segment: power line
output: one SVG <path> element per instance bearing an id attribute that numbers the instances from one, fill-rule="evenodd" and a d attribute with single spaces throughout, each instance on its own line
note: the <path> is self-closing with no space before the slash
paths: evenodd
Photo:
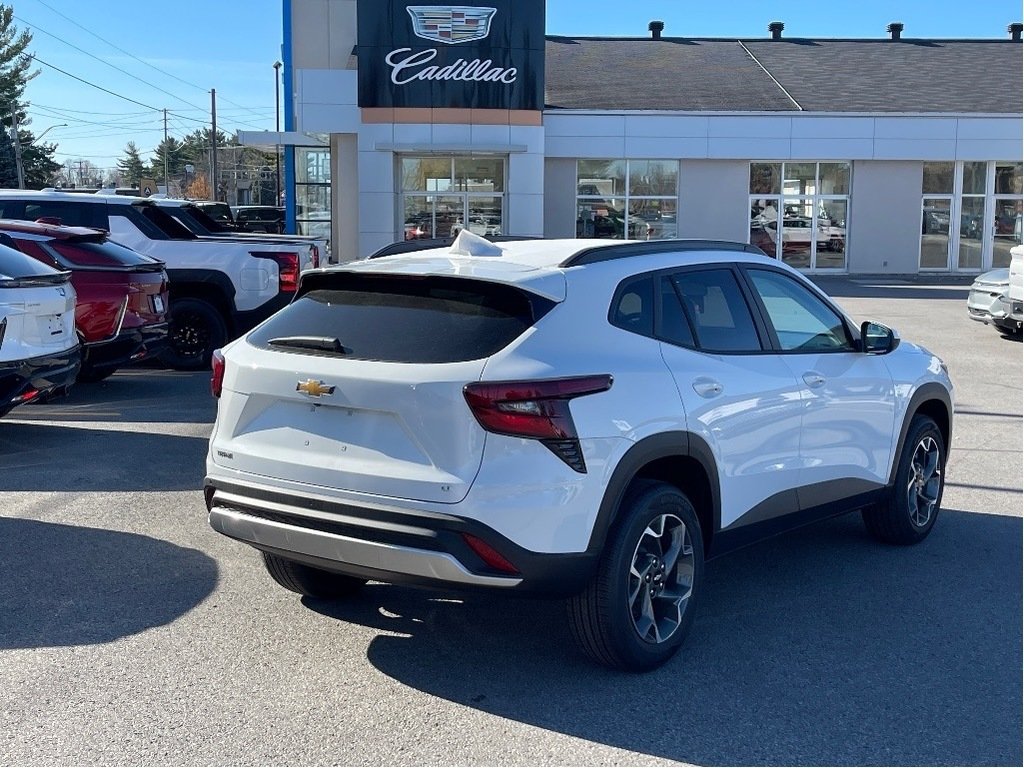
<path id="1" fill-rule="evenodd" d="M 183 79 L 144 60 L 94 32 L 42 0 L 37 0 L 37 2 L 81 29 L 124 54 L 152 69 L 193 88 L 209 93 L 209 89 Z M 222 100 L 239 108 L 247 110 L 249 109 L 222 96 Z M 195 107 L 201 111 L 206 111 L 201 108 Z"/>
<path id="2" fill-rule="evenodd" d="M 125 75 L 190 106 L 196 107 L 195 104 L 136 76 L 60 37 L 50 32 L 27 20 L 15 15 L 14 18 L 27 26 L 31 27 L 72 48 L 109 67 Z"/>
<path id="3" fill-rule="evenodd" d="M 162 110 L 151 106 L 98 85 L 68 72 L 39 58 L 34 54 L 24 54 L 29 58 L 35 61 L 87 85 L 121 99 L 156 112 L 162 112 Z"/>

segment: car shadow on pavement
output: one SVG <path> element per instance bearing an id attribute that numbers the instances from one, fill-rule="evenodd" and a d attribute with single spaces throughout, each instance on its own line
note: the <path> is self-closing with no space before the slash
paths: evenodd
<path id="1" fill-rule="evenodd" d="M 210 394 L 210 373 L 144 369 L 125 369 L 100 382 L 75 384 L 68 396 L 45 403 L 22 406 L 12 411 L 11 417 L 19 419 L 50 421 L 213 423 L 216 413 L 217 402 Z"/>
<path id="2" fill-rule="evenodd" d="M 0 491 L 50 491 L 63 492 L 114 491 L 135 492 L 199 490 L 204 476 L 208 437 L 57 426 L 41 422 L 23 422 L 0 420 Z"/>
<path id="3" fill-rule="evenodd" d="M 0 650 L 83 645 L 105 643 L 174 621 L 202 602 L 214 590 L 219 576 L 215 561 L 198 550 L 184 548 L 146 536 L 115 531 L 5 517 L 0 519 Z"/>
<path id="4" fill-rule="evenodd" d="M 446 597 L 416 589 L 370 584 L 362 597 L 345 603 L 305 599 L 306 606 L 322 614 L 382 630 L 368 648 L 368 659 L 378 670 L 413 688 L 491 714 L 584 739 L 663 758 L 706 765 L 958 765 L 1021 764 L 1021 519 L 944 510 L 929 540 L 913 548 L 883 546 L 867 538 L 858 516 L 848 515 L 777 538 L 709 563 L 704 600 L 684 650 L 662 669 L 643 675 L 617 674 L 592 665 L 574 652 L 560 601 L 525 601 L 503 596 Z"/>

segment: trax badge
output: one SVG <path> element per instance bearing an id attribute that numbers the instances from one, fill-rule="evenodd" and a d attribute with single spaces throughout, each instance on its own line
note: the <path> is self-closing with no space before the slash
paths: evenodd
<path id="1" fill-rule="evenodd" d="M 311 397 L 319 398 L 320 397 L 333 394 L 335 387 L 334 385 L 327 385 L 322 381 L 309 379 L 305 381 L 297 383 L 296 390 Z"/>

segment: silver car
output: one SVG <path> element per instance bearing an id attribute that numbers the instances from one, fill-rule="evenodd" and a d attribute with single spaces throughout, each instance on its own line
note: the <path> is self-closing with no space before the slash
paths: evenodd
<path id="1" fill-rule="evenodd" d="M 1008 316 L 1008 305 L 1003 302 L 1004 297 L 1008 297 L 1010 282 L 1009 268 L 998 268 L 980 275 L 971 286 L 968 298 L 968 314 L 971 319 L 991 325 L 1002 334 L 1018 333 L 1020 326 L 1018 322 Z"/>

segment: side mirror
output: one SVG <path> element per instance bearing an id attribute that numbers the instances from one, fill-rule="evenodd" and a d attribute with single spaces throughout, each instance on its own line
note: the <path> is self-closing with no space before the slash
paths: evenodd
<path id="1" fill-rule="evenodd" d="M 900 341 L 892 329 L 880 324 L 866 321 L 860 327 L 861 343 L 861 351 L 868 354 L 886 354 L 896 349 Z"/>

